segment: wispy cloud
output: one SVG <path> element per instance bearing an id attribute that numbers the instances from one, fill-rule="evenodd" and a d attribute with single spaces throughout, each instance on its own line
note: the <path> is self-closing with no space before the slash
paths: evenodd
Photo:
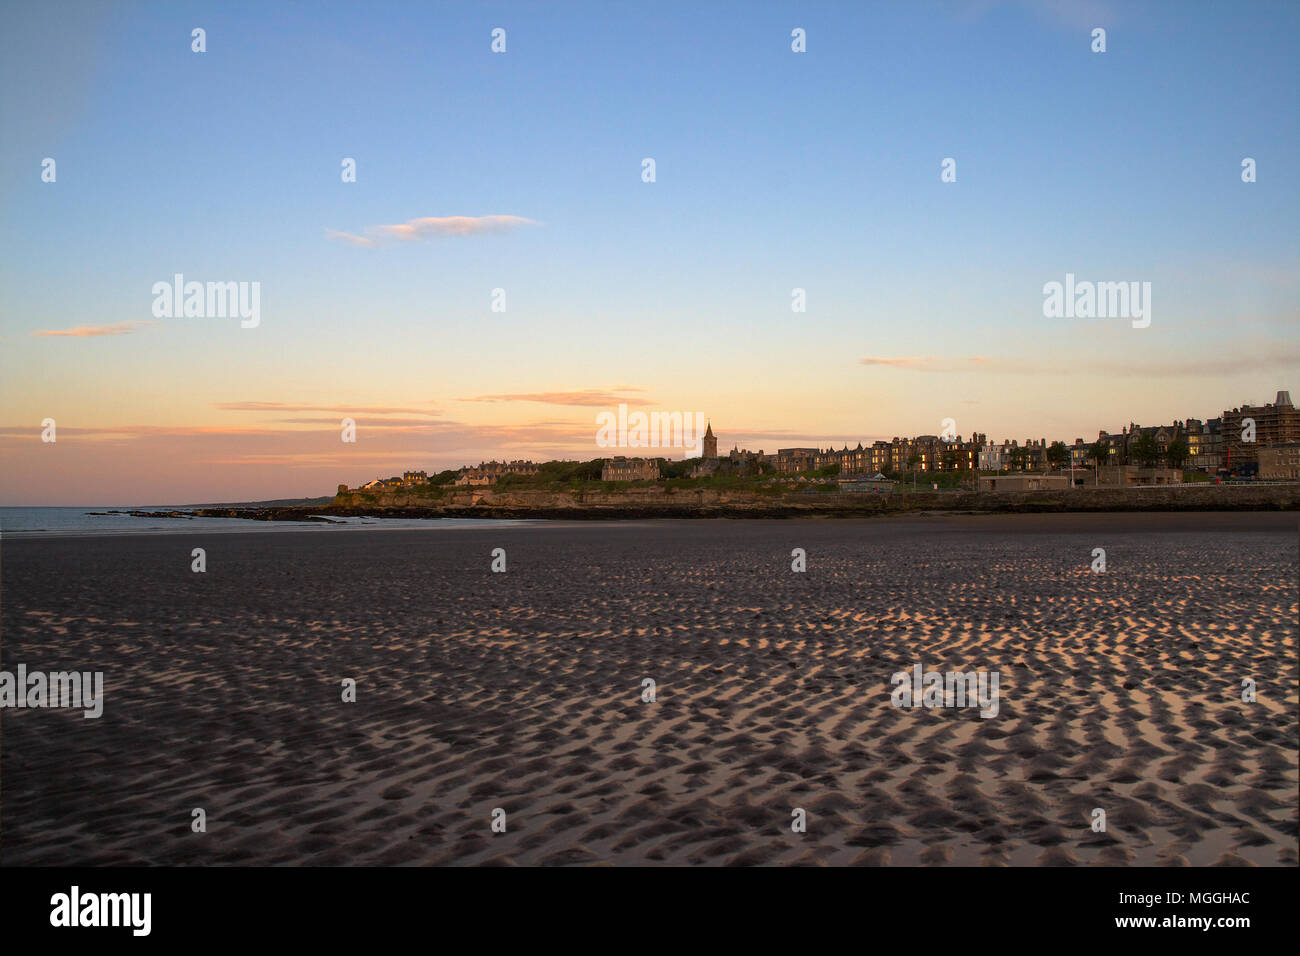
<path id="1" fill-rule="evenodd" d="M 377 247 L 379 244 L 376 240 L 336 230 L 326 230 L 326 238 L 340 240 L 359 247 Z"/>
<path id="2" fill-rule="evenodd" d="M 509 393 L 462 398 L 458 401 L 471 402 L 529 402 L 567 406 L 606 407 L 619 404 L 636 405 L 648 405 L 652 403 L 647 399 L 619 394 L 608 390 L 589 389 L 585 390 L 533 393 Z M 644 389 L 625 387 L 619 391 L 644 391 Z"/>
<path id="3" fill-rule="evenodd" d="M 456 423 L 445 422 L 416 418 L 368 417 L 361 419 L 361 423 L 367 428 L 396 430 L 401 429 L 429 429 L 435 427 L 453 427 Z M 273 423 L 296 425 L 319 425 L 338 428 L 340 421 L 338 417 L 294 417 L 273 419 Z"/>
<path id="4" fill-rule="evenodd" d="M 1048 370 L 1040 363 L 1014 359 L 991 359 L 985 356 L 976 355 L 965 357 L 902 357 L 898 358 L 870 357 L 859 359 L 859 364 L 913 371 L 928 372 L 1032 372 Z"/>
<path id="5" fill-rule="evenodd" d="M 408 414 L 430 416 L 440 416 L 442 411 L 405 406 L 383 406 L 298 404 L 258 401 L 215 403 L 214 408 L 230 411 L 270 412 L 280 413 L 295 412 L 329 412 L 380 415 Z"/>
<path id="6" fill-rule="evenodd" d="M 359 247 L 375 247 L 383 244 L 385 240 L 409 242 L 422 241 L 438 237 L 458 237 L 505 232 L 525 226 L 540 224 L 534 220 L 512 215 L 489 215 L 477 217 L 460 216 L 415 218 L 399 224 L 383 224 L 366 227 L 366 235 L 359 235 L 336 230 L 326 230 L 326 237 L 346 242 Z"/>
<path id="7" fill-rule="evenodd" d="M 879 366 L 919 370 L 925 370 L 935 362 L 934 357 L 899 357 L 895 358 L 877 357 L 865 357 L 858 360 L 860 365 Z"/>
<path id="8" fill-rule="evenodd" d="M 1279 347 L 1275 344 L 1236 354 L 1225 353 L 1205 358 L 1133 358 L 1110 357 L 1093 359 L 1081 357 L 1067 362 L 1047 362 L 1010 358 L 992 358 L 985 356 L 949 357 L 903 357 L 899 358 L 867 357 L 858 360 L 861 365 L 929 373 L 1041 374 L 1062 375 L 1072 372 L 1086 372 L 1113 375 L 1159 377 L 1224 375 L 1260 369 L 1293 369 L 1300 364 L 1300 349 Z"/>
<path id="9" fill-rule="evenodd" d="M 81 325 L 70 329 L 56 330 L 41 330 L 33 332 L 32 336 L 43 337 L 92 337 L 130 334 L 138 329 L 153 326 L 156 322 L 145 320 L 137 320 L 94 326 Z"/>

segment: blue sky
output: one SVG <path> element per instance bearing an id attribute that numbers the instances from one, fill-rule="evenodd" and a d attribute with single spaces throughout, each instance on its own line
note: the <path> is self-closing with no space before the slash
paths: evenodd
<path id="1" fill-rule="evenodd" d="M 935 433 L 942 417 L 999 437 L 1090 438 L 1098 428 L 1199 415 L 1300 387 L 1297 310 L 1300 4 L 1084 3 L 67 4 L 13 10 L 0 41 L 0 342 L 0 421 L 19 467 L 0 488 L 2 503 L 24 503 L 53 481 L 77 504 L 77 484 L 128 456 L 170 459 L 162 437 L 100 440 L 147 428 L 292 431 L 283 461 L 196 452 L 190 468 L 266 495 L 309 493 L 401 464 L 450 466 L 483 457 L 590 457 L 591 403 L 565 404 L 563 396 L 588 390 L 711 415 L 727 448 Z M 344 410 L 350 405 L 435 408 L 441 429 L 371 449 L 354 463 L 303 449 L 328 423 L 258 417 L 228 407 L 256 401 Z M 221 320 L 167 320 L 113 336 L 39 336 L 36 332 L 149 321 L 150 286 L 179 272 L 194 280 L 260 280 L 263 322 L 255 331 Z M 1153 325 L 1044 319 L 1041 286 L 1069 272 L 1086 279 L 1151 281 Z M 497 233 L 361 247 L 326 237 L 422 217 L 522 216 L 536 224 Z M 87 456 L 52 467 L 25 443 L 46 414 L 83 429 Z M 808 312 L 790 312 L 791 288 L 807 289 Z M 357 159 L 357 183 L 340 182 L 341 158 Z M 509 311 L 490 313 L 489 293 L 505 287 Z M 207 53 L 190 52 L 190 29 L 207 30 Z M 507 53 L 490 52 L 492 28 L 507 29 Z M 957 160 L 957 183 L 940 183 L 942 158 Z M 57 183 L 39 181 L 44 156 L 57 160 Z M 1240 182 L 1244 156 L 1257 160 L 1258 182 Z M 792 28 L 807 30 L 807 53 L 790 51 Z M 656 159 L 657 182 L 641 182 L 641 158 Z M 1107 29 L 1107 52 L 1090 51 L 1095 26 Z"/>

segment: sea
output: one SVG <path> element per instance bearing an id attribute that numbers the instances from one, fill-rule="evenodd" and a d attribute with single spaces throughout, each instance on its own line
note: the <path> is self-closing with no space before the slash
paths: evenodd
<path id="1" fill-rule="evenodd" d="M 426 519 L 328 516 L 329 522 L 268 521 L 233 518 L 203 517 L 165 517 L 169 513 L 186 509 L 171 507 L 145 507 L 102 506 L 98 507 L 0 507 L 0 536 L 23 537 L 50 536 L 84 536 L 210 532 L 253 532 L 304 531 L 331 533 L 352 530 L 392 530 L 508 527 L 535 524 L 535 520 L 513 519 L 444 518 Z M 159 517 L 104 513 L 110 511 L 124 512 L 128 510 L 148 512 Z"/>

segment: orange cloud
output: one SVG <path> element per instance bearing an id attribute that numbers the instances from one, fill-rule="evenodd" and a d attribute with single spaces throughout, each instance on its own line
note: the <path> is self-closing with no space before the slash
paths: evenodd
<path id="1" fill-rule="evenodd" d="M 504 232 L 523 226 L 540 224 L 534 220 L 512 215 L 488 215 L 479 217 L 459 216 L 414 218 L 403 223 L 379 225 L 367 227 L 367 237 L 336 230 L 326 230 L 326 238 L 340 240 L 359 247 L 374 247 L 382 244 L 382 240 L 389 239 L 401 241 L 421 241 L 440 236 L 466 236 Z"/>
<path id="2" fill-rule="evenodd" d="M 88 326 L 84 325 L 62 330 L 42 330 L 33 332 L 32 336 L 43 337 L 92 337 L 129 334 L 139 329 L 157 324 L 151 321 L 127 321 L 118 323 L 95 326 Z"/>
<path id="3" fill-rule="evenodd" d="M 367 414 L 382 415 L 405 414 L 437 416 L 442 414 L 441 411 L 403 406 L 357 406 L 306 404 L 292 404 L 277 402 L 245 401 L 241 402 L 215 403 L 214 407 L 230 411 L 277 412 L 337 412 L 343 414 Z"/>
<path id="4" fill-rule="evenodd" d="M 375 247 L 379 245 L 377 241 L 369 238 L 335 230 L 326 230 L 326 238 L 340 240 L 359 247 Z"/>
<path id="5" fill-rule="evenodd" d="M 1262 368 L 1289 370 L 1300 364 L 1300 350 L 1261 344 L 1257 349 L 1236 354 L 1222 354 L 1205 358 L 1136 358 L 1130 357 L 1076 358 L 1068 362 L 1046 362 L 1013 358 L 992 358 L 980 355 L 939 359 L 931 357 L 882 358 L 868 357 L 859 359 L 859 364 L 922 372 L 980 372 L 998 374 L 1018 373 L 1063 375 L 1072 372 L 1154 377 L 1191 376 L 1211 376 L 1253 371 Z"/>
<path id="6" fill-rule="evenodd" d="M 865 357 L 858 360 L 860 364 L 865 365 L 915 369 L 922 369 L 934 362 L 933 357 L 903 357 L 897 358 Z"/>
<path id="7" fill-rule="evenodd" d="M 624 396 L 603 390 L 589 389 L 585 390 L 535 393 L 510 393 L 462 398 L 457 400 L 465 402 L 530 402 L 568 406 L 601 407 L 621 404 L 645 406 L 652 403 L 647 399 Z"/>

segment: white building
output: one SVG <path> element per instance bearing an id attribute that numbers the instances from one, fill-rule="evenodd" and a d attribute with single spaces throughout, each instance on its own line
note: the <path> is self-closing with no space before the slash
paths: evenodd
<path id="1" fill-rule="evenodd" d="M 990 441 L 979 450 L 978 467 L 980 471 L 999 471 L 1003 469 L 1002 456 L 1002 448 Z"/>

